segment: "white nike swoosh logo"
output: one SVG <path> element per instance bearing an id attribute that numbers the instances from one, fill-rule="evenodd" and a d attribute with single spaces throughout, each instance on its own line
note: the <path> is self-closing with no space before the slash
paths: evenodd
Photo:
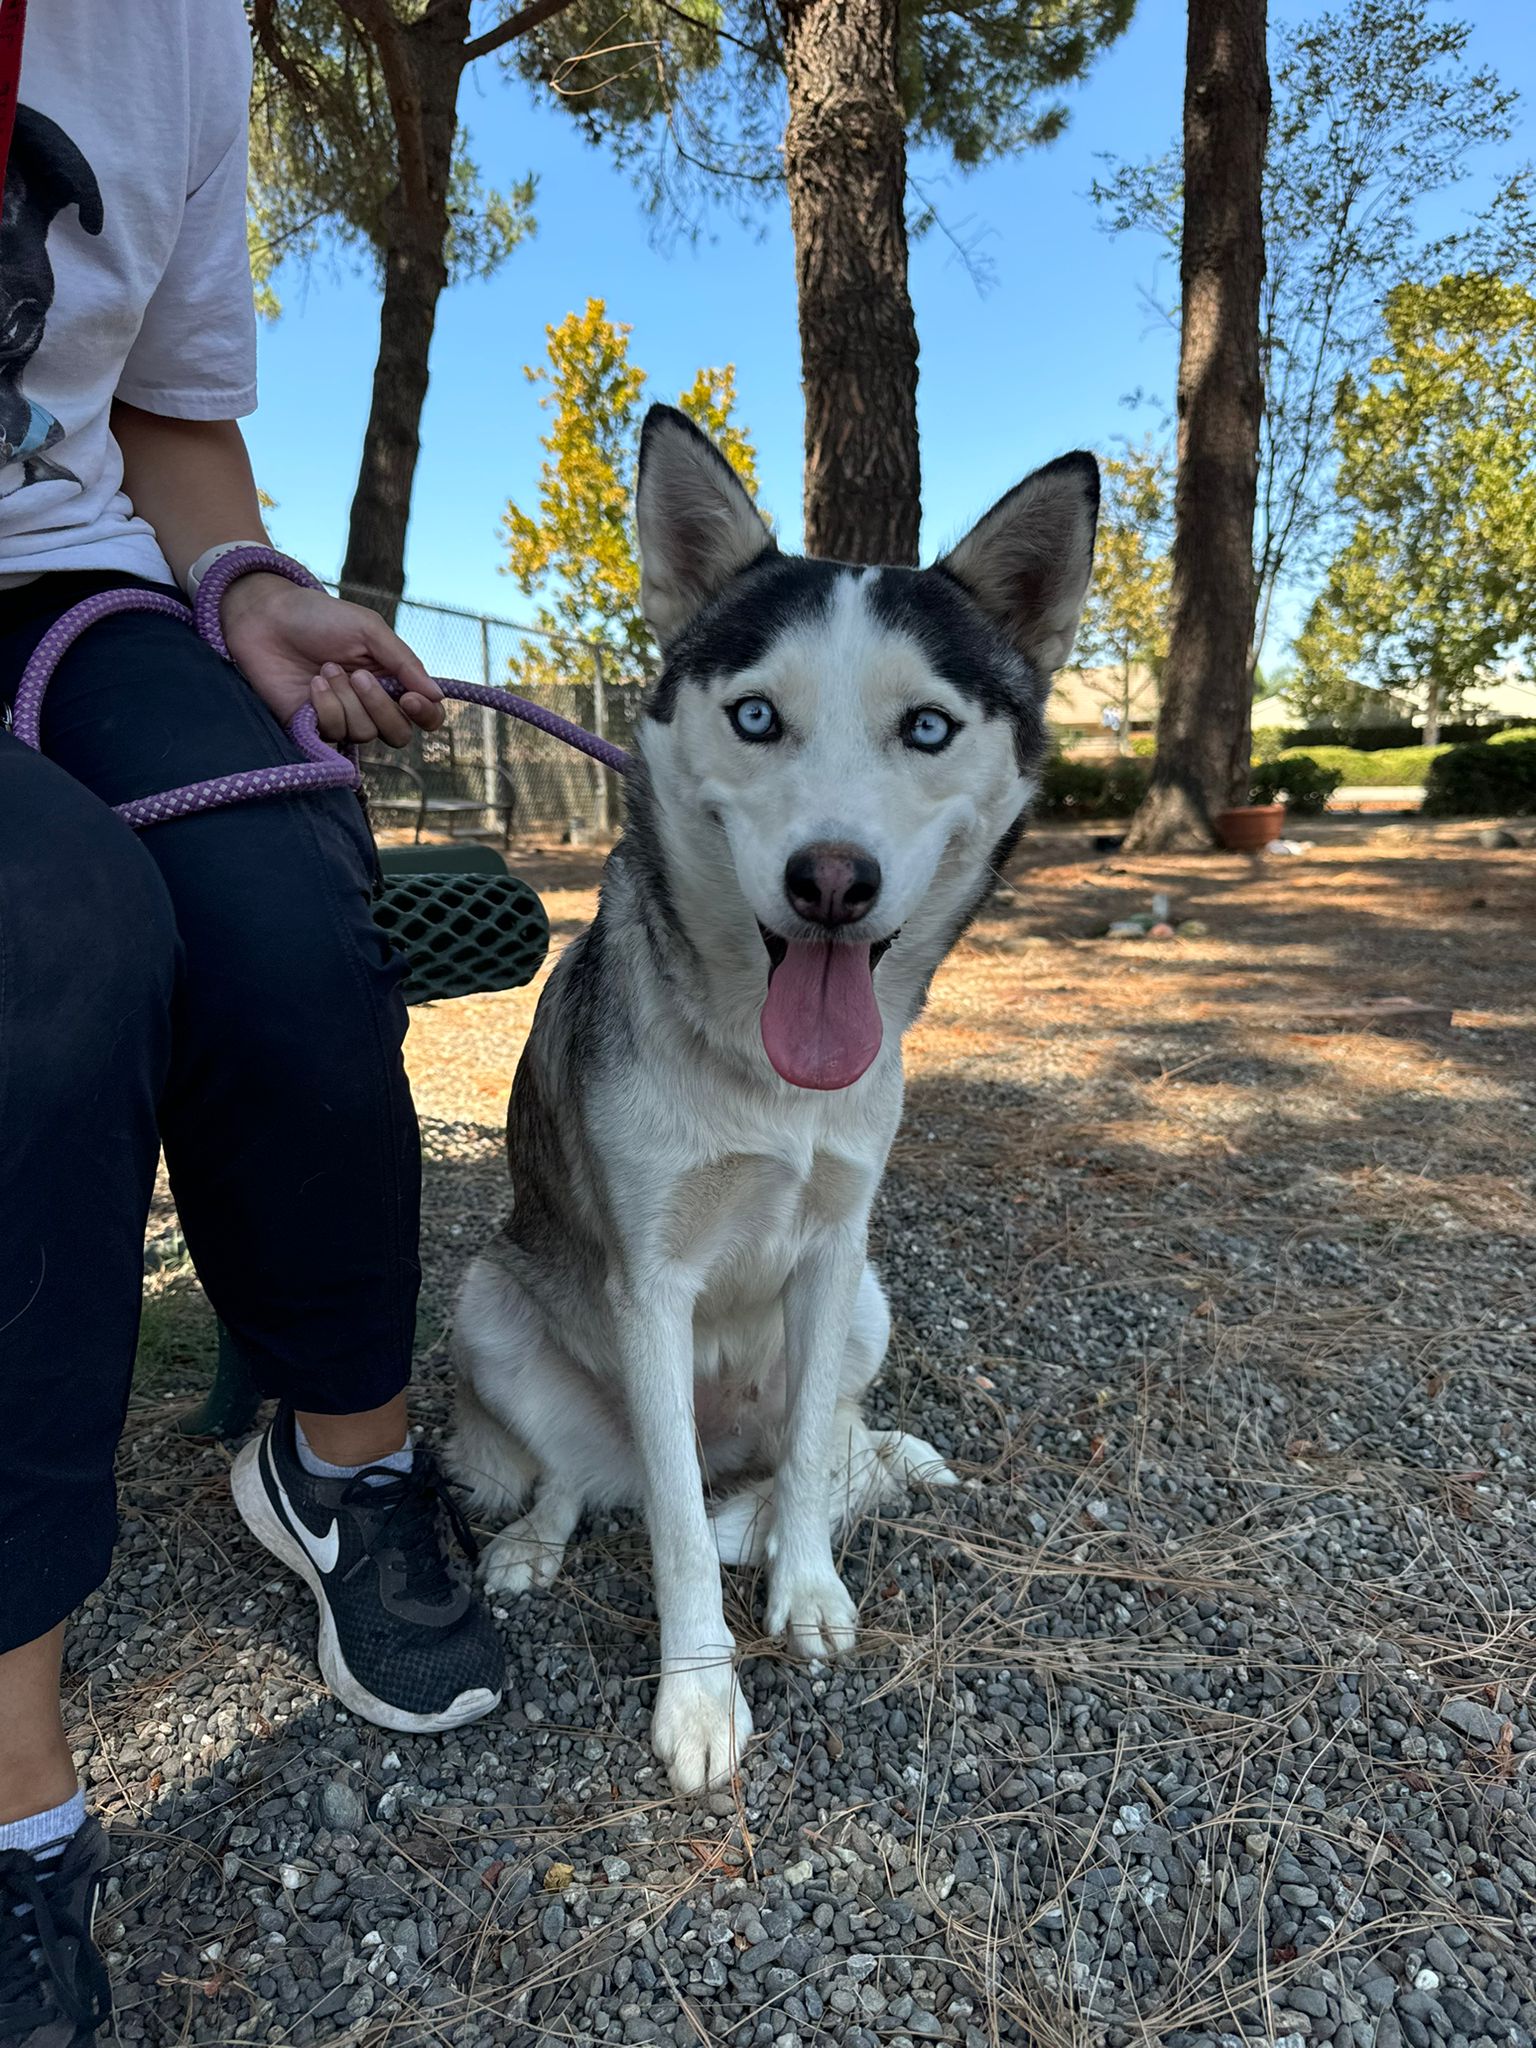
<path id="1" fill-rule="evenodd" d="M 339 1525 L 334 1516 L 329 1530 L 323 1537 L 312 1533 L 294 1509 L 290 1498 L 274 1469 L 273 1476 L 283 1508 L 292 1527 L 312 1560 L 323 1575 L 329 1575 L 335 1569 L 339 1555 Z"/>

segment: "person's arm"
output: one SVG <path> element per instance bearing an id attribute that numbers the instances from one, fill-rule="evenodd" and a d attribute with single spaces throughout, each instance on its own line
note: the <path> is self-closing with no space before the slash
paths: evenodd
<path id="1" fill-rule="evenodd" d="M 221 620 L 229 651 L 259 696 L 285 725 L 303 703 L 313 704 L 322 736 L 334 742 L 381 738 L 396 746 L 406 744 L 413 725 L 431 730 L 443 723 L 441 692 L 414 654 L 376 613 L 275 577 L 254 572 L 236 579 L 222 601 Z M 150 524 L 178 582 L 206 549 L 226 541 L 267 542 L 261 509 L 243 436 L 234 421 L 188 421 L 148 412 L 119 400 L 113 406 L 112 425 L 124 462 L 124 489 L 138 514 Z M 396 676 L 407 692 L 396 704 L 378 684 L 377 672 Z"/>

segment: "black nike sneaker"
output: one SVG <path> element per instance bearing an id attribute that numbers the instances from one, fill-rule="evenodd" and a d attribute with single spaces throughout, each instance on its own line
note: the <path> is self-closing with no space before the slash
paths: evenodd
<path id="1" fill-rule="evenodd" d="M 59 1854 L 42 1857 L 20 1850 L 0 1850 L 0 2043 L 6 2048 L 91 2048 L 110 2013 L 110 1995 L 105 1965 L 91 1938 L 91 1926 L 108 1852 L 106 1836 L 98 1823 L 88 1818 Z"/>
<path id="2" fill-rule="evenodd" d="M 410 1473 L 371 1467 L 351 1478 L 335 1480 L 309 1474 L 297 1457 L 293 1412 L 285 1404 L 263 1434 L 244 1447 L 233 1466 L 232 1489 L 238 1512 L 259 1541 L 310 1585 L 319 1606 L 318 1662 L 329 1688 L 344 1705 L 371 1723 L 407 1734 L 450 1730 L 489 1714 L 501 1702 L 505 1661 L 490 1615 L 474 1590 L 469 1570 L 451 1557 L 454 1544 L 472 1567 L 478 1550 L 468 1525 L 431 1455 L 418 1445 Z"/>

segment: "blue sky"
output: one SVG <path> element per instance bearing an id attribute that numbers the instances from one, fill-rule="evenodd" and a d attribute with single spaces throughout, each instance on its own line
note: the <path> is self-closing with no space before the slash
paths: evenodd
<path id="1" fill-rule="evenodd" d="M 544 419 L 522 366 L 543 356 L 545 327 L 595 295 L 632 328 L 631 356 L 650 373 L 650 395 L 673 400 L 701 364 L 736 364 L 741 414 L 758 444 L 763 498 L 789 546 L 800 540 L 801 413 L 791 243 L 782 199 L 766 211 L 758 232 L 719 216 L 698 246 L 655 247 L 632 186 L 557 108 L 521 84 L 485 67 L 467 83 L 463 106 L 484 176 L 500 183 L 538 171 L 537 230 L 492 280 L 459 285 L 440 303 L 406 568 L 411 595 L 526 618 L 531 606 L 499 568 L 498 518 L 509 496 L 533 503 Z M 1181 0 L 1141 0 L 1130 30 L 1071 97 L 1071 123 L 1059 142 L 963 179 L 937 165 L 919 166 L 949 219 L 986 257 L 994 282 L 980 294 L 948 242 L 934 234 L 913 249 L 912 280 L 919 335 L 925 551 L 931 555 L 1034 464 L 1075 445 L 1105 451 L 1156 426 L 1174 391 L 1176 340 L 1145 303 L 1155 258 L 1148 242 L 1104 236 L 1087 193 L 1101 154 L 1150 155 L 1178 130 L 1184 26 Z M 324 259 L 307 273 L 279 277 L 284 316 L 261 334 L 262 409 L 247 426 L 259 482 L 279 503 L 272 522 L 280 543 L 328 575 L 338 567 L 369 398 L 378 310 L 372 278 Z M 1477 25 L 1473 51 L 1536 105 L 1536 41 L 1528 0 L 1467 0 Z M 1132 413 L 1122 401 L 1139 389 L 1163 402 Z M 1271 19 L 1296 12 L 1288 0 L 1271 0 Z"/>

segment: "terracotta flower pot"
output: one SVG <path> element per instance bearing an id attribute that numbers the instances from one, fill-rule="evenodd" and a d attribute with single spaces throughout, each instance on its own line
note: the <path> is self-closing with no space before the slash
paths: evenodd
<path id="1" fill-rule="evenodd" d="M 1257 852 L 1281 836 L 1285 814 L 1284 806 L 1280 804 L 1239 806 L 1219 813 L 1214 820 L 1215 829 L 1222 845 L 1227 851 Z"/>

